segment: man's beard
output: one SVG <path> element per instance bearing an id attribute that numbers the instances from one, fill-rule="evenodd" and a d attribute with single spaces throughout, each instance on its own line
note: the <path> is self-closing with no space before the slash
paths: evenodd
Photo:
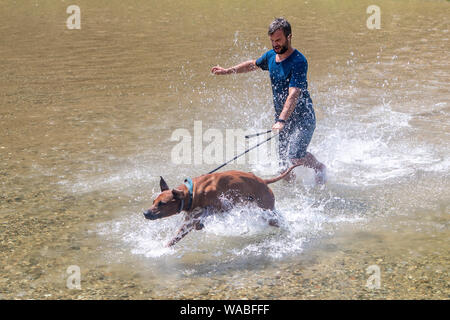
<path id="1" fill-rule="evenodd" d="M 288 49 L 288 44 L 284 44 L 286 45 L 281 46 L 280 50 L 278 53 L 274 48 L 274 51 L 278 54 L 284 54 Z"/>

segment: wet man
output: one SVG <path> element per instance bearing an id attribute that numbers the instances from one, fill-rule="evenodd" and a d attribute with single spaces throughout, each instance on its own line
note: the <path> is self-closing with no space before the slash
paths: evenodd
<path id="1" fill-rule="evenodd" d="M 212 67 L 211 73 L 218 75 L 249 72 L 258 68 L 269 71 L 271 80 L 275 113 L 275 123 L 271 130 L 280 131 L 279 142 L 279 154 L 282 167 L 286 167 L 289 162 L 314 169 L 316 174 L 316 183 L 324 184 L 326 180 L 326 166 L 321 163 L 310 153 L 306 151 L 311 140 L 315 128 L 316 120 L 311 98 L 307 89 L 307 61 L 303 54 L 292 47 L 291 42 L 292 36 L 290 23 L 282 18 L 277 18 L 270 24 L 268 33 L 273 49 L 265 53 L 258 59 L 247 61 L 227 69 L 218 66 Z M 288 180 L 296 178 L 293 172 Z"/>

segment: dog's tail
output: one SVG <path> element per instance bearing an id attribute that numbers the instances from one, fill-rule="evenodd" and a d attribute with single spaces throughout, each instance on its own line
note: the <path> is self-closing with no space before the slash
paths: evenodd
<path id="1" fill-rule="evenodd" d="M 289 168 L 283 173 L 279 176 L 271 179 L 266 179 L 263 181 L 267 184 L 270 184 L 278 181 L 282 179 L 289 174 L 292 169 L 300 165 L 298 164 L 296 165 L 294 165 Z"/>

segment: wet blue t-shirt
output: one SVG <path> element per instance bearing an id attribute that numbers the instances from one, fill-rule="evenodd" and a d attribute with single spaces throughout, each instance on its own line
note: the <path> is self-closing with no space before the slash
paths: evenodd
<path id="1" fill-rule="evenodd" d="M 269 71 L 271 80 L 276 117 L 278 117 L 282 111 L 286 100 L 289 94 L 289 87 L 296 87 L 301 89 L 302 95 L 298 100 L 296 107 L 288 120 L 296 122 L 307 122 L 311 121 L 315 122 L 315 117 L 311 99 L 308 90 L 307 73 L 308 66 L 306 58 L 296 48 L 293 53 L 287 58 L 280 62 L 276 62 L 276 54 L 273 49 L 263 54 L 260 58 L 256 60 L 256 65 L 262 69 Z"/>

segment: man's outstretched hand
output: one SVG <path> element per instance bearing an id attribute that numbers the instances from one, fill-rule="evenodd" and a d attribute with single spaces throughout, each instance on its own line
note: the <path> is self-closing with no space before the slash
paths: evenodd
<path id="1" fill-rule="evenodd" d="M 223 68 L 219 66 L 216 66 L 211 69 L 211 73 L 215 74 L 216 75 L 225 75 L 230 73 L 230 70 L 228 69 Z"/>

